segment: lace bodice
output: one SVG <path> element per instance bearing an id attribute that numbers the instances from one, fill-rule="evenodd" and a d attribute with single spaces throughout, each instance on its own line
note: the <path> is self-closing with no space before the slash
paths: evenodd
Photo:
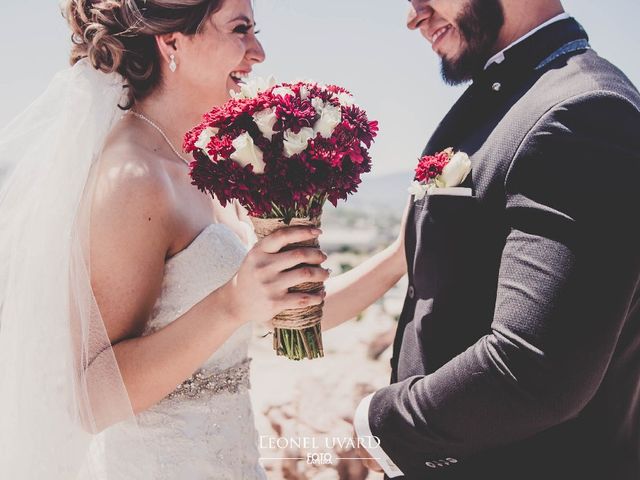
<path id="1" fill-rule="evenodd" d="M 164 327 L 182 315 L 210 293 L 225 284 L 238 270 L 246 254 L 246 247 L 232 230 L 223 223 L 208 225 L 186 248 L 167 260 L 160 295 L 153 309 L 143 335 L 147 335 Z M 201 368 L 206 369 L 223 370 L 241 361 L 246 358 L 251 329 L 251 325 L 247 324 L 233 335 Z"/>
<path id="2" fill-rule="evenodd" d="M 235 332 L 202 366 L 200 370 L 157 405 L 137 415 L 138 427 L 143 437 L 144 447 L 132 444 L 132 425 L 111 428 L 108 449 L 116 453 L 111 456 L 118 465 L 118 475 L 128 479 L 149 478 L 148 473 L 135 471 L 136 459 L 141 447 L 151 454 L 154 467 L 153 479 L 217 480 L 262 479 L 267 478 L 258 461 L 258 435 L 255 429 L 248 390 L 248 348 L 252 325 L 247 324 Z M 166 262 L 161 294 L 156 303 L 143 335 L 148 335 L 164 327 L 181 316 L 210 293 L 224 284 L 236 273 L 248 249 L 230 228 L 223 224 L 212 224 L 206 228 L 184 249 Z M 122 471 L 122 465 L 132 465 L 128 471 Z"/>

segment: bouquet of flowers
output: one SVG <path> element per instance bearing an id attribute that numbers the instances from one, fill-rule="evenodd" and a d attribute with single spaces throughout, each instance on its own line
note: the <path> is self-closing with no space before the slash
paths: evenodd
<path id="1" fill-rule="evenodd" d="M 223 206 L 235 199 L 250 212 L 257 236 L 261 238 L 289 225 L 310 225 L 319 227 L 322 210 L 327 200 L 334 205 L 357 190 L 362 174 L 371 171 L 371 161 L 368 151 L 378 130 L 377 122 L 369 120 L 365 112 L 354 103 L 352 95 L 342 87 L 306 82 L 277 84 L 271 79 L 247 84 L 223 106 L 215 108 L 203 117 L 203 122 L 186 134 L 184 149 L 196 159 L 191 165 L 191 177 L 195 186 L 217 198 Z M 274 348 L 278 354 L 295 360 L 323 357 L 321 330 L 322 306 L 284 311 L 274 318 Z M 307 283 L 291 288 L 292 292 L 319 292 L 325 287 L 320 283 Z M 319 246 L 317 241 L 305 246 Z"/>

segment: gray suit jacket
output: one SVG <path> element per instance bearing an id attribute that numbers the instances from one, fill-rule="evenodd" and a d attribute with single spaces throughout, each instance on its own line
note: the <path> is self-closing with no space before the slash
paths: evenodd
<path id="1" fill-rule="evenodd" d="M 437 129 L 424 152 L 431 155 L 448 147 L 470 154 L 474 171 L 464 184 L 473 189 L 473 197 L 429 196 L 414 204 L 406 234 L 410 284 L 394 345 L 392 385 L 375 393 L 368 412 L 372 433 L 380 438 L 381 446 L 409 479 L 526 479 L 531 478 L 640 479 L 640 301 L 640 94 L 620 71 L 587 47 L 587 35 L 573 18 L 551 24 L 508 51 L 504 63 L 492 66 L 475 80 Z"/>

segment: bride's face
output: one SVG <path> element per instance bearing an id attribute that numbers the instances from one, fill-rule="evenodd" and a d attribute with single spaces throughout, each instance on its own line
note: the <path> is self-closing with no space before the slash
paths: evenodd
<path id="1" fill-rule="evenodd" d="M 225 0 L 219 10 L 208 19 L 201 33 L 183 38 L 176 55 L 177 72 L 181 77 L 179 82 L 188 88 L 190 94 L 202 100 L 204 109 L 224 103 L 230 97 L 229 90 L 239 91 L 239 79 L 249 74 L 254 64 L 264 61 L 265 53 L 256 36 L 255 24 L 251 0 Z"/>

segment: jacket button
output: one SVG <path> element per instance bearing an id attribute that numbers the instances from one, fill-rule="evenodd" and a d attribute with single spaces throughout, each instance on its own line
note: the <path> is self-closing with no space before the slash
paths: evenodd
<path id="1" fill-rule="evenodd" d="M 414 299 L 415 295 L 415 290 L 413 286 L 414 285 L 410 285 L 408 289 L 408 295 L 410 299 Z"/>
<path id="2" fill-rule="evenodd" d="M 454 458 L 449 457 L 449 458 L 445 459 L 451 464 L 455 464 L 458 463 L 458 460 Z"/>
<path id="3" fill-rule="evenodd" d="M 430 468 L 434 468 L 433 469 L 437 468 L 436 464 L 432 462 L 426 462 L 426 464 L 425 465 Z"/>
<path id="4" fill-rule="evenodd" d="M 493 91 L 498 92 L 500 92 L 502 88 L 502 84 L 498 82 L 494 82 L 496 83 L 493 83 L 492 87 L 491 87 Z"/>

